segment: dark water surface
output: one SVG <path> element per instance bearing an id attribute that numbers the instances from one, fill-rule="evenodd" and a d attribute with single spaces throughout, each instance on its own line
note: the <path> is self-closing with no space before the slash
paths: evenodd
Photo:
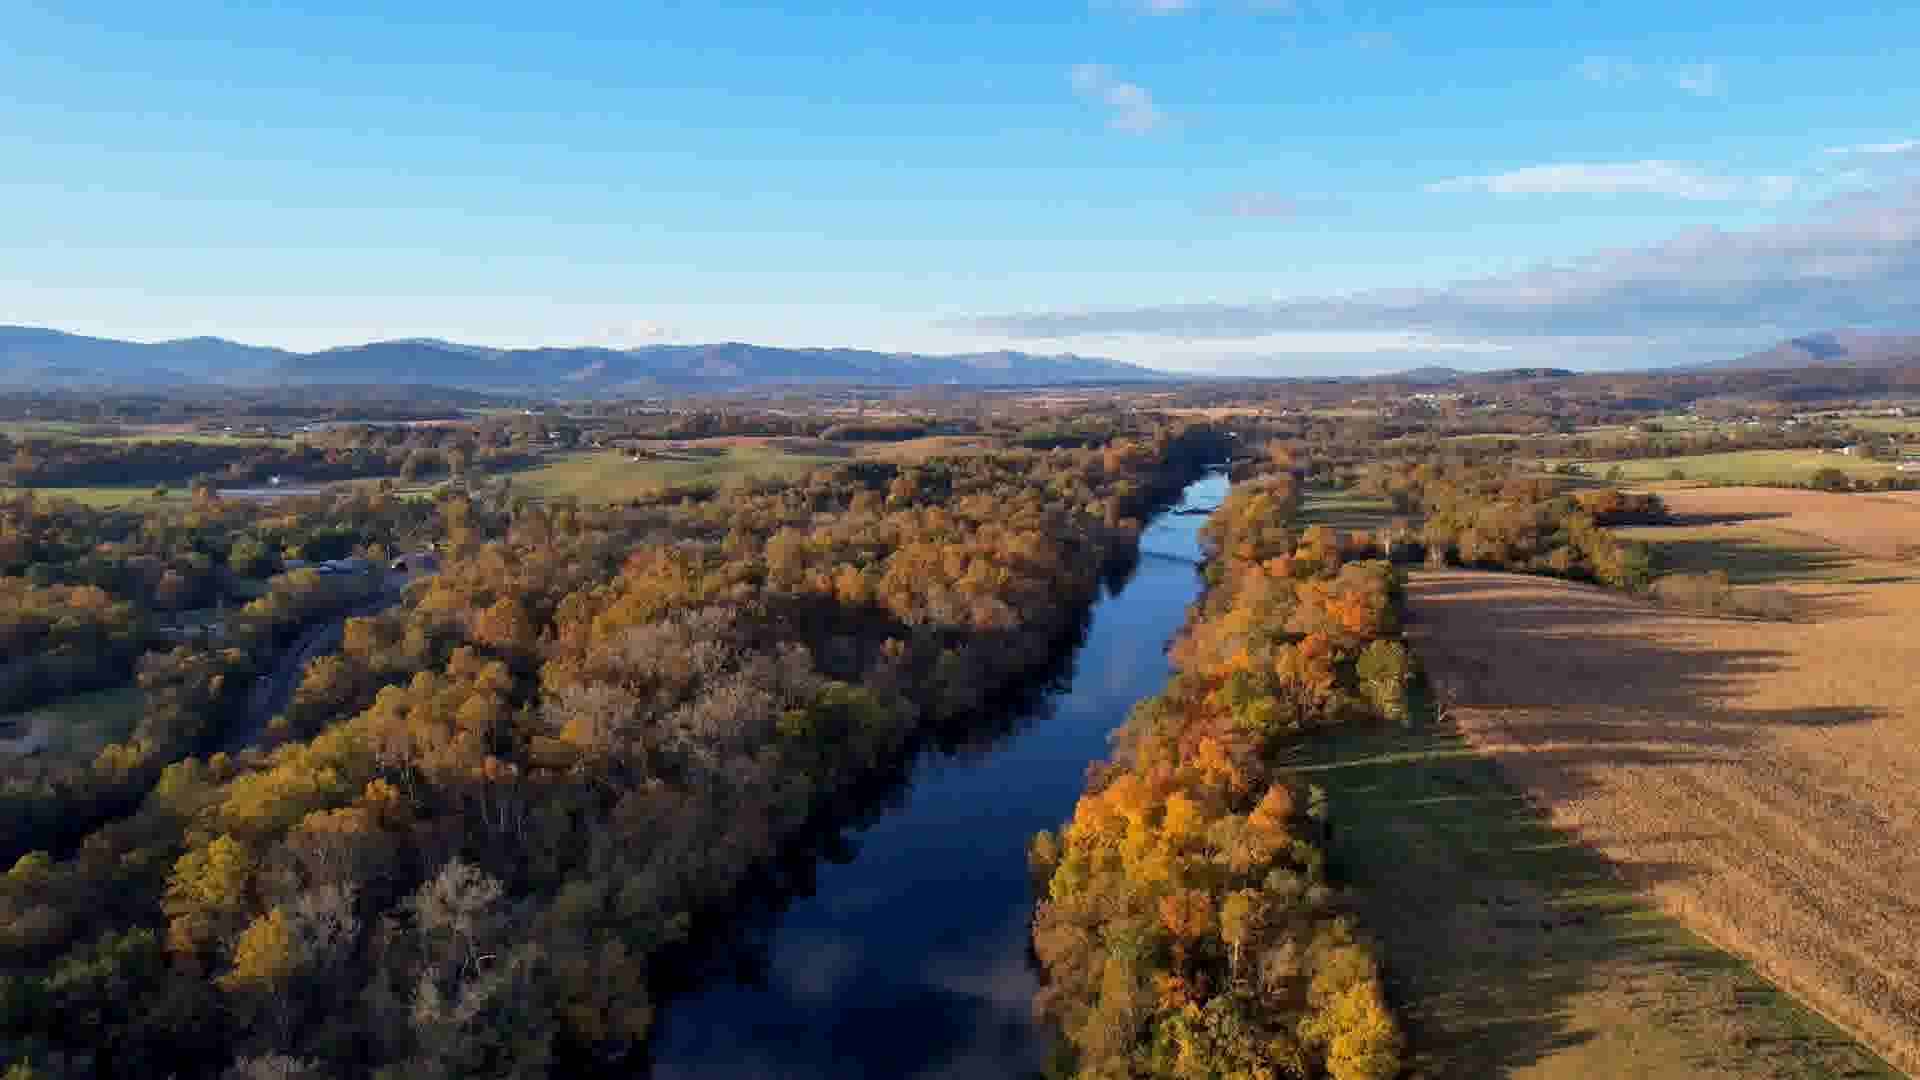
<path id="1" fill-rule="evenodd" d="M 1028 923 L 1032 905 L 1024 852 L 1033 833 L 1064 823 L 1083 788 L 1086 766 L 1109 753 L 1109 735 L 1136 701 L 1159 691 L 1170 673 L 1163 649 L 1199 592 L 1197 533 L 1206 517 L 1177 511 L 1214 508 L 1227 491 L 1227 477 L 1216 472 L 1187 487 L 1180 507 L 1155 518 L 1143 536 L 1139 566 L 1122 588 L 1099 599 L 1065 691 L 1052 694 L 1003 740 L 970 754 L 926 757 L 897 805 L 852 839 L 852 859 L 818 867 L 814 891 L 779 914 L 765 940 L 765 962 L 753 985 L 722 981 L 666 1005 L 653 1049 L 653 1080 L 808 1080 L 1015 1079 L 1040 1067 L 1045 1039 L 1029 1017 L 1036 981 L 1028 961 Z"/>

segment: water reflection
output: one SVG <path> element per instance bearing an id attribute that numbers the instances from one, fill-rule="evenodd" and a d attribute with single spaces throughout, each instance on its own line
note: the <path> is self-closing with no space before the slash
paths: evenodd
<path id="1" fill-rule="evenodd" d="M 668 1005 L 653 1048 L 653 1080 L 864 1078 L 1004 1078 L 1037 1071 L 1044 1045 L 1029 1013 L 1036 982 L 1028 963 L 1029 890 L 1024 847 L 1034 831 L 1058 826 L 1072 812 L 1089 763 L 1107 754 L 1109 734 L 1136 701 L 1157 691 L 1169 674 L 1164 649 L 1198 591 L 1199 513 L 1157 516 L 1142 536 L 1142 558 L 1131 574 L 1098 602 L 1062 687 L 1009 710 L 1000 731 L 923 758 L 856 838 L 839 831 L 821 840 L 843 858 L 822 862 L 803 852 L 770 892 L 764 920 L 734 941 L 729 974 Z M 1215 473 L 1187 488 L 1181 507 L 1208 510 L 1226 493 L 1226 477 Z"/>

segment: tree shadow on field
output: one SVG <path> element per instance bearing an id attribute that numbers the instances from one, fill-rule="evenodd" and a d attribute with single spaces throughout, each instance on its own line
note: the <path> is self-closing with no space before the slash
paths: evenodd
<path id="1" fill-rule="evenodd" d="M 1856 724 L 1869 714 L 1849 709 L 1771 710 L 1734 707 L 1738 682 L 1781 668 L 1781 651 L 1714 646 L 1711 620 L 1672 616 L 1603 590 L 1499 574 L 1449 573 L 1415 577 L 1410 638 L 1430 676 L 1408 728 L 1331 731 L 1298 744 L 1294 764 L 1304 780 L 1327 790 L 1333 815 L 1329 865 L 1351 889 L 1367 927 L 1382 939 L 1390 992 L 1409 1029 L 1413 1078 L 1500 1077 L 1531 1066 L 1536 1076 L 1889 1075 L 1875 1059 L 1788 999 L 1738 959 L 1711 947 L 1650 908 L 1636 889 L 1685 879 L 1696 871 L 1685 862 L 1650 859 L 1630 867 L 1630 881 L 1583 838 L 1556 827 L 1514 780 L 1559 799 L 1581 798 L 1601 768 L 1650 770 L 1739 757 L 1771 727 Z M 1651 850 L 1701 839 L 1678 819 L 1637 838 Z M 1471 744 L 1454 721 L 1467 714 L 1479 725 Z"/>
<path id="2" fill-rule="evenodd" d="M 1668 524 L 1677 527 L 1690 527 L 1741 524 L 1790 518 L 1792 514 L 1782 511 L 1763 511 L 1750 510 L 1729 512 L 1668 512 Z"/>
<path id="3" fill-rule="evenodd" d="M 1757 708 L 1738 704 L 1750 680 L 1783 670 L 1789 655 L 1781 649 L 1722 645 L 1715 640 L 1720 621 L 1706 616 L 1666 612 L 1600 588 L 1505 574 L 1456 573 L 1416 581 L 1408 636 L 1430 678 L 1439 708 L 1487 713 L 1492 719 L 1481 729 L 1482 743 L 1555 796 L 1578 797 L 1587 785 L 1582 775 L 1596 767 L 1647 766 L 1737 758 L 1766 730 L 1781 727 L 1827 728 L 1873 720 L 1877 710 L 1841 707 Z"/>
<path id="4" fill-rule="evenodd" d="M 1823 545 L 1781 543 L 1739 534 L 1678 537 L 1661 536 L 1657 527 L 1648 527 L 1634 534 L 1634 538 L 1648 542 L 1653 546 L 1656 565 L 1661 572 L 1725 572 L 1733 585 L 1765 584 L 1807 580 L 1841 572 L 1859 560 L 1853 553 Z"/>

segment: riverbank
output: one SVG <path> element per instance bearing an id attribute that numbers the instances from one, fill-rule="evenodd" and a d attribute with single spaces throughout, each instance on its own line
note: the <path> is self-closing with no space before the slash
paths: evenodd
<path id="1" fill-rule="evenodd" d="M 1302 538 L 1297 527 L 1299 492 L 1285 473 L 1240 483 L 1209 521 L 1208 588 L 1174 650 L 1174 674 L 1160 694 L 1136 706 L 1118 737 L 1111 762 L 1093 768 L 1070 822 L 1056 834 L 1042 831 L 1031 842 L 1032 869 L 1042 885 L 1031 934 L 1046 979 L 1035 1008 L 1060 1033 L 1060 1050 L 1048 1073 L 1059 1078 L 1326 1075 L 1342 1080 L 1387 1080 L 1399 1073 L 1402 1036 L 1385 1000 L 1375 951 L 1330 880 L 1323 846 L 1334 827 L 1322 793 L 1276 763 L 1287 747 L 1337 728 L 1403 720 L 1410 665 L 1398 636 L 1399 576 L 1386 562 L 1321 530 Z"/>
<path id="2" fill-rule="evenodd" d="M 785 1077 L 898 1077 L 934 1071 L 957 1077 L 1006 1078 L 1040 1066 L 1046 1042 L 1031 1020 L 1029 1002 L 1037 984 L 1028 965 L 1029 880 L 1023 851 L 1029 835 L 1070 813 L 1087 765 L 1107 752 L 1107 736 L 1137 700 L 1157 690 L 1168 671 L 1164 648 L 1198 591 L 1199 519 L 1162 510 L 1140 534 L 1140 558 L 1124 581 L 1108 584 L 1093 607 L 1082 639 L 1037 701 L 1004 703 L 983 738 L 960 740 L 920 759 L 868 821 L 828 845 L 826 861 L 793 868 L 792 906 L 770 912 L 722 958 L 717 984 L 667 1004 L 654 1046 L 656 1080 L 765 1075 Z M 1225 493 L 1226 478 L 1216 472 L 1175 490 L 1180 506 L 1208 506 Z"/>

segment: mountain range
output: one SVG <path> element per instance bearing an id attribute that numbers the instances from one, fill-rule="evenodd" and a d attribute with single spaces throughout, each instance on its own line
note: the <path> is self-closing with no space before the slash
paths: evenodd
<path id="1" fill-rule="evenodd" d="M 1732 372 L 1830 367 L 1865 369 L 1920 365 L 1920 335 L 1834 330 L 1790 338 L 1768 348 L 1738 356 L 1666 369 L 1677 372 L 1694 371 Z M 1506 372 L 1476 372 L 1431 365 L 1381 377 L 1385 380 L 1424 385 L 1443 385 L 1468 380 L 1484 381 L 1495 377 L 1516 378 L 1572 375 L 1567 369 L 1516 369 Z"/>
<path id="2" fill-rule="evenodd" d="M 787 348 L 738 343 L 653 345 L 624 349 L 593 347 L 496 348 L 428 338 L 399 339 L 306 352 L 243 344 L 213 336 L 148 343 L 92 337 L 39 327 L 0 326 L 0 390 L 183 389 L 206 386 L 246 388 L 349 385 L 426 386 L 499 393 L 591 397 L 741 389 L 777 385 L 960 386 L 1040 386 L 1149 381 L 1176 378 L 1144 366 L 1075 354 L 1041 355 L 1012 351 L 938 355 L 839 348 Z M 1675 370 L 1724 371 L 1818 367 L 1867 368 L 1920 364 L 1920 336 L 1837 330 L 1791 338 L 1767 349 Z M 1560 369 L 1524 369 L 1496 374 L 1427 366 L 1383 378 L 1415 384 L 1444 385 L 1464 380 L 1573 374 Z"/>
<path id="3" fill-rule="evenodd" d="M 367 383 L 428 385 L 502 392 L 589 396 L 728 389 L 785 384 L 928 386 L 1058 385 L 1159 380 L 1170 376 L 1139 365 L 1079 355 L 1038 355 L 1012 351 L 935 355 L 838 348 L 782 348 L 747 344 L 653 345 L 627 349 L 568 347 L 503 349 L 424 338 L 384 341 L 304 353 L 204 337 L 145 343 L 84 336 L 45 328 L 0 326 L 0 389 L 187 388 L 200 385 L 249 386 Z"/>

